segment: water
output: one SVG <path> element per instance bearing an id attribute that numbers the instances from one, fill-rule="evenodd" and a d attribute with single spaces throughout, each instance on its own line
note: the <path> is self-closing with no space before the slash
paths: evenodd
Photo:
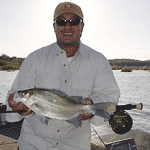
<path id="1" fill-rule="evenodd" d="M 136 70 L 132 72 L 120 72 L 120 70 L 115 70 L 113 71 L 120 89 L 121 93 L 120 97 L 119 104 L 126 104 L 130 103 L 135 104 L 139 102 L 142 102 L 144 106 L 143 110 L 141 111 L 135 110 L 131 110 L 127 111 L 131 116 L 133 120 L 133 125 L 132 129 L 141 129 L 145 131 L 150 133 L 150 86 L 150 72 L 137 70 L 136 72 Z M 7 91 L 10 89 L 13 82 L 18 72 L 19 71 L 10 72 L 0 71 L 0 102 L 5 104 L 6 94 L 7 96 Z M 110 127 L 109 126 L 108 122 L 106 122 L 106 123 L 100 126 L 94 126 L 94 127 L 99 134 L 102 135 L 113 133 L 114 133 Z M 93 137 L 96 136 L 94 132 L 95 131 L 92 131 L 92 135 Z"/>

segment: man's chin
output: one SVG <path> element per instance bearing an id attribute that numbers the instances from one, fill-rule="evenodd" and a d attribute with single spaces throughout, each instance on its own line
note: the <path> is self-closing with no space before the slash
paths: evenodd
<path id="1" fill-rule="evenodd" d="M 67 45 L 65 46 L 69 45 L 72 46 L 70 45 L 74 45 L 78 42 L 74 41 L 76 42 L 72 41 L 74 42 L 68 42 L 64 41 L 66 42 L 62 42 L 62 45 Z"/>
<path id="2" fill-rule="evenodd" d="M 65 41 L 59 40 L 61 41 L 57 40 L 58 43 L 62 45 L 67 45 L 65 46 L 70 45 L 71 46 L 79 43 L 80 39 L 76 41 L 71 41 L 63 40 Z"/>
<path id="3" fill-rule="evenodd" d="M 75 42 L 64 42 L 61 44 L 68 46 L 66 45 L 70 45 L 70 46 L 75 44 Z"/>

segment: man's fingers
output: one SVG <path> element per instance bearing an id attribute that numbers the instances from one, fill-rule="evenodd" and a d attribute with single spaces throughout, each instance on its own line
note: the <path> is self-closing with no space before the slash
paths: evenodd
<path id="1" fill-rule="evenodd" d="M 26 116 L 30 115 L 31 111 L 31 109 L 28 109 L 27 112 L 22 113 L 22 115 Z"/>
<path id="2" fill-rule="evenodd" d="M 94 103 L 93 102 L 91 99 L 85 98 L 81 100 L 81 103 L 86 105 L 90 105 Z"/>
<path id="3" fill-rule="evenodd" d="M 81 110 L 79 113 L 80 117 L 81 115 L 80 121 L 86 120 L 89 119 L 90 119 L 94 116 L 92 114 L 86 113 L 85 112 Z"/>
<path id="4" fill-rule="evenodd" d="M 9 101 L 13 101 L 13 100 L 15 93 L 14 93 L 10 95 L 8 99 Z"/>
<path id="5" fill-rule="evenodd" d="M 28 107 L 21 102 L 19 102 L 17 109 L 20 110 L 26 110 L 27 108 Z"/>
<path id="6" fill-rule="evenodd" d="M 9 103 L 9 107 L 10 105 L 11 109 L 14 104 L 14 102 L 10 100 Z"/>
<path id="7" fill-rule="evenodd" d="M 89 101 L 86 101 L 87 106 L 88 105 L 91 105 L 92 103 L 92 102 L 88 100 Z"/>
<path id="8" fill-rule="evenodd" d="M 10 108 L 11 107 L 13 111 L 26 110 L 27 110 L 27 106 L 25 105 L 21 102 L 14 102 L 10 100 L 9 103 Z"/>
<path id="9" fill-rule="evenodd" d="M 12 107 L 14 104 L 13 100 L 15 93 L 14 93 L 10 95 L 8 99 L 9 106 Z"/>
<path id="10" fill-rule="evenodd" d="M 21 102 L 13 102 L 13 100 L 15 93 L 14 93 L 10 95 L 8 99 L 9 106 L 11 107 L 13 111 L 26 110 L 28 111 L 23 113 L 21 114 L 25 116 L 26 116 L 30 115 L 31 111 L 31 109 L 27 109 L 29 108 Z"/>

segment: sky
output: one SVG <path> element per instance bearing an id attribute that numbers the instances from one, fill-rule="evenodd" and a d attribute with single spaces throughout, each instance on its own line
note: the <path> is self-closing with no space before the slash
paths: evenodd
<path id="1" fill-rule="evenodd" d="M 84 44 L 103 54 L 108 59 L 119 59 L 126 58 L 131 59 L 146 60 L 150 59 L 150 0 L 85 0 L 71 0 L 69 1 L 79 5 L 83 11 L 85 24 L 82 35 L 81 40 Z M 56 6 L 60 3 L 65 1 L 59 0 L 53 0 L 55 1 L 47 0 L 0 0 L 0 55 L 5 54 L 9 56 L 26 57 L 32 52 L 40 48 L 51 44 L 56 41 L 56 38 L 53 27 L 53 17 Z"/>

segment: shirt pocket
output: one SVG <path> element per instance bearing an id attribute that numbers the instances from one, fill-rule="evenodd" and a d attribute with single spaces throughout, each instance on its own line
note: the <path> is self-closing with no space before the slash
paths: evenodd
<path id="1" fill-rule="evenodd" d="M 36 88 L 40 88 L 53 89 L 60 89 L 61 83 L 60 79 L 56 78 L 51 78 L 50 76 L 44 75 L 45 76 L 41 76 L 36 79 L 35 84 Z"/>
<path id="2" fill-rule="evenodd" d="M 71 92 L 76 94 L 74 95 L 81 96 L 84 98 L 87 98 L 91 95 L 94 83 L 91 79 L 87 78 L 78 79 L 74 78 L 72 81 L 72 89 L 74 90 Z"/>

